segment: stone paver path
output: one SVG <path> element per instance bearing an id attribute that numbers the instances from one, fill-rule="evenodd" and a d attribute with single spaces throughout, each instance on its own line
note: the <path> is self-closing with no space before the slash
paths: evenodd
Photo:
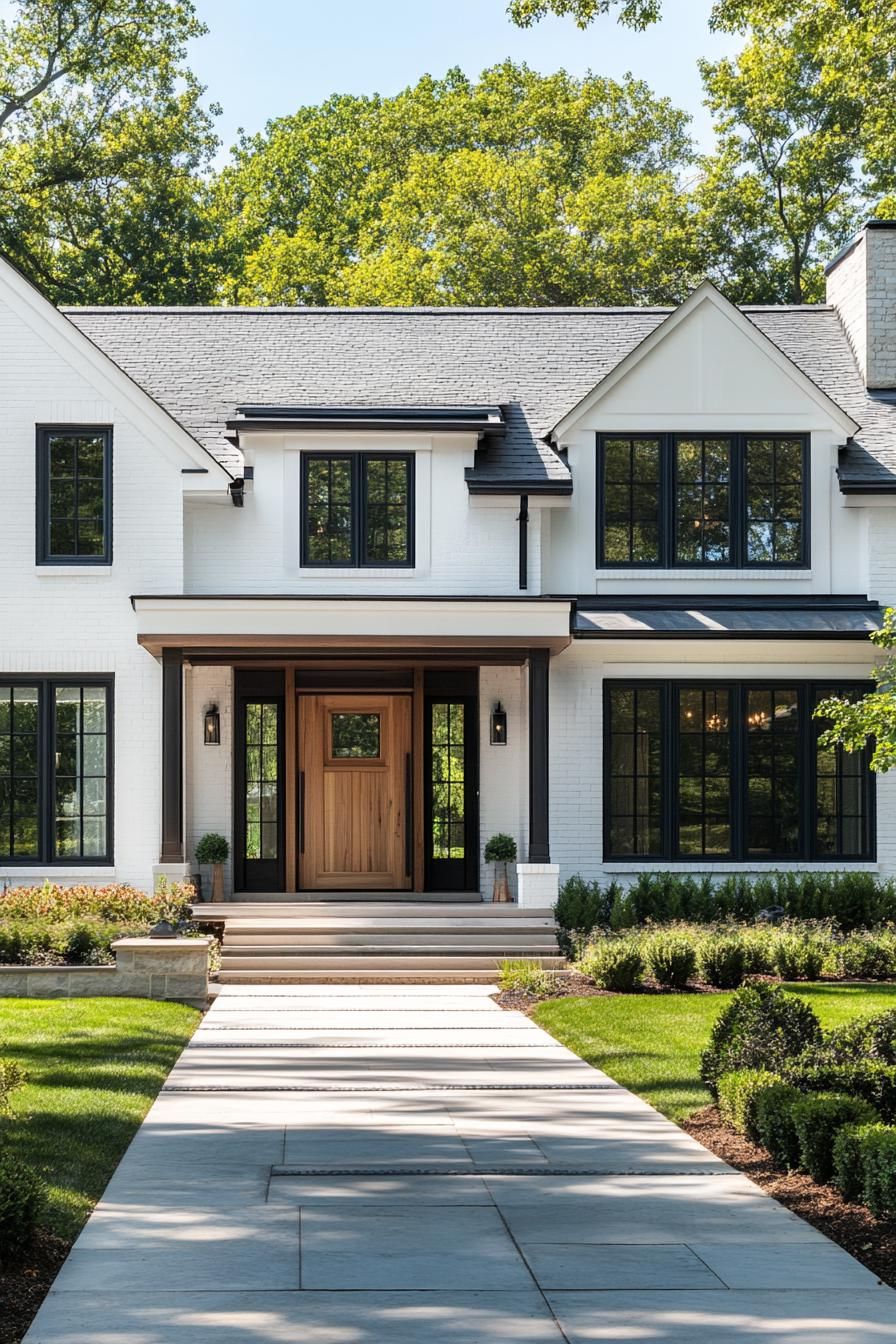
<path id="1" fill-rule="evenodd" d="M 482 986 L 229 986 L 217 998 L 121 1163 L 28 1335 L 26 1344 L 373 1344 L 544 1344 L 651 1341 L 667 1344 L 879 1344 L 896 1339 L 896 1297 L 863 1267 L 635 1097 L 558 1045 L 522 1015 L 500 1011 Z"/>

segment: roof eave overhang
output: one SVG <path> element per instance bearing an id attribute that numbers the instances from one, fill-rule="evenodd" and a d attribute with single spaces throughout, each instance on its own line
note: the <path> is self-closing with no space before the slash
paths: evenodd
<path id="1" fill-rule="evenodd" d="M 506 422 L 501 406 L 435 407 L 324 407 L 238 406 L 236 415 L 226 422 L 226 429 L 233 434 L 278 434 L 301 432 L 357 433 L 362 432 L 475 434 L 479 439 L 502 438 L 506 432 Z"/>
<path id="2" fill-rule="evenodd" d="M 491 481 L 480 481 L 468 478 L 466 482 L 470 495 L 499 496 L 526 494 L 530 496 L 546 495 L 557 496 L 571 496 L 573 492 L 573 481 L 538 481 L 519 478 L 499 482 Z"/>

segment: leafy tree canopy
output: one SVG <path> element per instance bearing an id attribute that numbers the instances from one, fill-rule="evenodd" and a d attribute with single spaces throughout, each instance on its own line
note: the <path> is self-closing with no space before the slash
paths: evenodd
<path id="1" fill-rule="evenodd" d="M 224 295 L 229 301 L 399 304 L 414 303 L 557 304 L 675 301 L 688 291 L 699 268 L 689 222 L 690 202 L 680 178 L 694 160 L 686 115 L 637 81 L 541 74 L 507 61 L 472 81 L 456 69 L 439 81 L 428 76 L 393 98 L 340 96 L 269 124 L 262 135 L 244 138 L 218 184 L 217 205 L 230 254 Z"/>
<path id="2" fill-rule="evenodd" d="M 209 113 L 200 106 L 201 89 L 184 63 L 186 40 L 204 31 L 189 0 L 17 0 L 13 19 L 0 23 L 0 247 L 56 301 L 145 302 L 188 301 L 213 293 L 209 263 L 214 235 L 205 202 L 204 171 L 216 146 Z"/>
<path id="3" fill-rule="evenodd" d="M 660 19 L 661 0 L 509 0 L 508 13 L 517 26 L 528 27 L 548 15 L 573 18 L 579 28 L 585 29 L 596 17 L 617 10 L 618 22 L 636 29 L 643 29 Z"/>
<path id="4" fill-rule="evenodd" d="M 896 766 L 896 652 L 896 610 L 887 608 L 881 630 L 871 633 L 871 641 L 879 648 L 887 651 L 888 655 L 872 672 L 873 690 L 861 698 L 832 697 L 820 703 L 815 712 L 817 718 L 827 721 L 830 725 L 820 738 L 820 746 L 826 750 L 840 745 L 849 751 L 858 752 L 872 745 L 870 764 L 874 771 L 884 773 Z"/>

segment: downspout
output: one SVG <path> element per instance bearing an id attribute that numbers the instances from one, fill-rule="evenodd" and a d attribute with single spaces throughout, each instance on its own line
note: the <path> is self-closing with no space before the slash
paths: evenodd
<path id="1" fill-rule="evenodd" d="M 526 590 L 528 586 L 528 526 L 529 520 L 528 495 L 520 495 L 520 511 L 518 516 L 519 528 L 519 590 Z"/>

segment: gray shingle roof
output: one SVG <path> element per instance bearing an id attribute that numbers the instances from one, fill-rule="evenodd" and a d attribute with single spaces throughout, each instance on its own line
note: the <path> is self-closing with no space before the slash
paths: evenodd
<path id="1" fill-rule="evenodd" d="M 602 309 L 324 309 L 66 308 L 64 313 L 226 467 L 239 471 L 240 455 L 226 436 L 226 423 L 243 404 L 451 406 L 498 403 L 506 408 L 508 436 L 478 451 L 472 479 L 481 484 L 526 481 L 531 489 L 568 480 L 568 466 L 541 438 L 672 310 L 656 308 Z M 840 463 L 849 479 L 896 480 L 896 406 L 867 393 L 835 310 L 821 307 L 744 308 L 744 312 L 787 355 L 864 428 Z"/>

